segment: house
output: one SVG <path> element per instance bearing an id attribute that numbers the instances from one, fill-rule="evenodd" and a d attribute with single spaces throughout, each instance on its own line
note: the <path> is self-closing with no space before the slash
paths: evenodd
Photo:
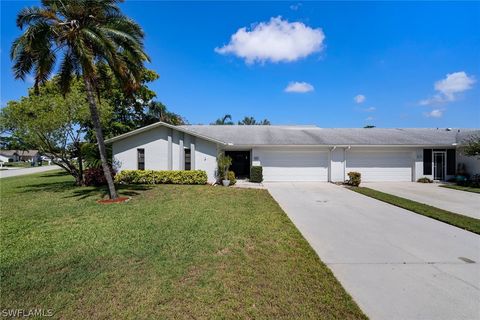
<path id="1" fill-rule="evenodd" d="M 32 162 L 36 163 L 41 161 L 41 155 L 39 151 L 37 150 L 17 150 L 17 152 L 19 156 L 19 160 L 21 161 L 25 161 Z"/>
<path id="2" fill-rule="evenodd" d="M 119 170 L 130 169 L 174 170 L 206 170 L 210 182 L 215 181 L 216 157 L 219 152 L 224 152 L 233 159 L 231 168 L 239 178 L 248 178 L 251 165 L 263 166 L 264 181 L 323 181 L 340 182 L 348 179 L 347 172 L 356 171 L 362 173 L 362 181 L 415 181 L 421 177 L 428 177 L 435 180 L 447 180 L 455 175 L 458 163 L 464 163 L 470 173 L 480 173 L 480 160 L 466 157 L 462 154 L 462 142 L 472 135 L 480 134 L 480 129 L 391 129 L 369 128 L 339 129 L 321 128 L 314 126 L 253 126 L 231 125 L 191 125 L 175 126 L 160 122 L 105 140 L 113 145 L 113 156 Z"/>
<path id="3" fill-rule="evenodd" d="M 41 161 L 41 155 L 38 150 L 0 150 L 0 159 L 4 162 L 12 162 L 25 161 L 37 163 L 37 162 Z"/>
<path id="4" fill-rule="evenodd" d="M 0 162 L 15 162 L 19 161 L 18 159 L 18 155 L 16 150 L 0 150 Z"/>

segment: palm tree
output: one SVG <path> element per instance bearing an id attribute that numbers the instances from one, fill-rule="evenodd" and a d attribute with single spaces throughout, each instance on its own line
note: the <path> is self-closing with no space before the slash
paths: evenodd
<path id="1" fill-rule="evenodd" d="M 35 82 L 34 87 L 38 93 L 38 86 L 46 81 L 52 74 L 58 58 L 62 58 L 59 67 L 59 85 L 63 93 L 67 93 L 74 75 L 83 78 L 92 121 L 94 127 L 103 169 L 108 186 L 111 199 L 118 198 L 108 164 L 106 150 L 97 105 L 96 96 L 97 90 L 96 83 L 99 76 L 98 65 L 104 64 L 110 67 L 114 75 L 122 84 L 127 92 L 133 92 L 139 85 L 144 62 L 149 60 L 143 49 L 143 43 L 144 33 L 140 26 L 132 20 L 122 14 L 118 6 L 119 0 L 42 0 L 42 7 L 31 7 L 22 9 L 17 16 L 17 25 L 21 30 L 25 29 L 22 35 L 13 42 L 10 55 L 14 63 L 13 69 L 15 78 L 25 80 L 26 76 L 33 70 Z"/>
<path id="2" fill-rule="evenodd" d="M 239 125 L 256 125 L 257 123 L 256 121 L 253 116 L 252 118 L 251 116 L 249 117 L 245 116 L 243 120 L 239 121 L 238 122 Z"/>
<path id="3" fill-rule="evenodd" d="M 186 120 L 184 118 L 177 114 L 168 110 L 166 106 L 162 103 L 157 101 L 151 101 L 148 106 L 148 111 L 145 117 L 144 121 L 144 125 L 148 125 L 160 121 L 174 125 L 182 125 L 186 124 Z"/>
<path id="4" fill-rule="evenodd" d="M 216 125 L 231 125 L 235 124 L 230 120 L 232 120 L 232 116 L 230 114 L 226 114 L 221 118 L 217 119 L 214 123 L 211 124 Z"/>

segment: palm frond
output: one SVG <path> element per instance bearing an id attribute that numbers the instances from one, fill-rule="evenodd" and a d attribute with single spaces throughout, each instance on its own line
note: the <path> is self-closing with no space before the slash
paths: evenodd
<path id="1" fill-rule="evenodd" d="M 17 16 L 16 22 L 17 26 L 21 29 L 26 25 L 41 22 L 46 22 L 50 20 L 54 20 L 58 21 L 58 20 L 54 12 L 42 8 L 36 7 L 28 7 L 21 10 Z"/>

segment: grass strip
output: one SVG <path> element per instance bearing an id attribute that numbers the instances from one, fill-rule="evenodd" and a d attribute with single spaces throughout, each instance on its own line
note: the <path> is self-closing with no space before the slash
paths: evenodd
<path id="1" fill-rule="evenodd" d="M 373 198 L 411 211 L 446 223 L 477 234 L 480 234 L 480 219 L 477 219 L 452 212 L 414 201 L 365 187 L 352 187 L 351 190 L 356 192 Z"/>
<path id="2" fill-rule="evenodd" d="M 480 188 L 476 188 L 464 186 L 452 185 L 443 185 L 439 186 L 442 187 L 452 189 L 469 192 L 476 193 L 480 193 Z"/>

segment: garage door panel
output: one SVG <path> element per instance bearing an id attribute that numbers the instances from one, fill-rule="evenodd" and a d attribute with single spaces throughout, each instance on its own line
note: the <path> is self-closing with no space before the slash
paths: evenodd
<path id="1" fill-rule="evenodd" d="M 412 167 L 413 161 L 412 156 L 412 152 L 351 152 L 347 154 L 346 173 L 353 171 L 361 172 L 362 176 L 362 181 L 412 181 Z"/>
<path id="2" fill-rule="evenodd" d="M 261 163 L 263 168 L 264 181 L 328 181 L 328 153 L 324 151 L 259 151 L 258 153 L 261 159 Z"/>

